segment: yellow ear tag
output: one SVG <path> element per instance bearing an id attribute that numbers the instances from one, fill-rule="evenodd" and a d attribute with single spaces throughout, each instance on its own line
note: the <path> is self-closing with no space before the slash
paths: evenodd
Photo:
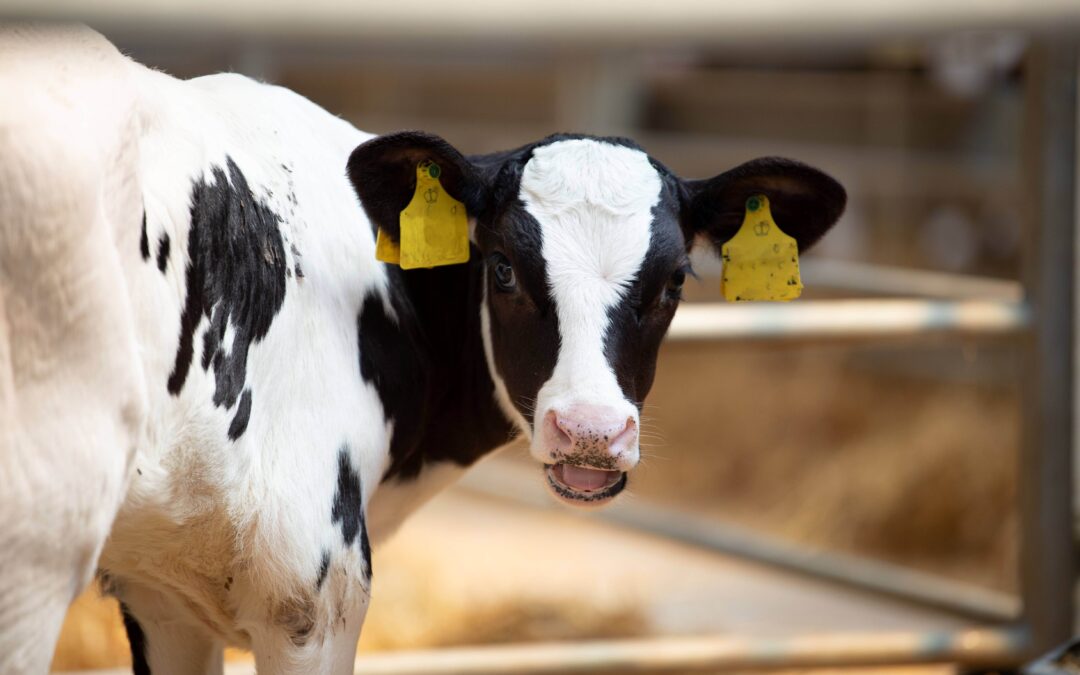
<path id="1" fill-rule="evenodd" d="M 723 264 L 721 292 L 728 301 L 788 301 L 799 297 L 803 288 L 799 271 L 797 243 L 794 238 L 782 232 L 772 217 L 768 198 L 763 195 L 755 195 L 747 199 L 744 220 L 738 232 L 721 249 Z"/>
<path id="2" fill-rule="evenodd" d="M 376 259 L 382 262 L 396 264 L 400 264 L 400 248 L 382 228 L 378 228 L 376 242 Z"/>
<path id="3" fill-rule="evenodd" d="M 441 172 L 439 164 L 426 160 L 417 164 L 415 192 L 409 204 L 399 215 L 400 239 L 399 264 L 403 269 L 426 268 L 467 262 L 469 258 L 468 224 L 465 206 L 444 190 L 439 179 Z M 391 243 L 388 236 L 382 236 L 386 244 L 382 247 L 388 257 L 392 256 Z M 377 257 L 379 252 L 379 246 L 377 242 Z"/>

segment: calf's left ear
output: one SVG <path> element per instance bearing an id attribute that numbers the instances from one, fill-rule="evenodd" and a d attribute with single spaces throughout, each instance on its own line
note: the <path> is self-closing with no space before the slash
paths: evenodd
<path id="1" fill-rule="evenodd" d="M 800 251 L 810 248 L 838 220 L 846 204 L 846 192 L 839 183 L 821 171 L 796 161 L 777 157 L 766 157 L 750 161 L 710 179 L 682 182 L 682 222 L 688 243 L 698 236 L 706 237 L 718 252 L 722 245 L 737 233 L 744 219 L 746 201 L 750 196 L 762 194 L 768 197 L 773 217 L 780 229 L 796 240 Z"/>
<path id="2" fill-rule="evenodd" d="M 385 232 L 396 242 L 400 240 L 399 214 L 408 206 L 416 188 L 416 171 L 419 164 L 426 160 L 438 164 L 440 171 L 439 180 L 448 194 L 464 204 L 469 214 L 476 215 L 486 206 L 487 191 L 485 180 L 476 167 L 455 148 L 439 136 L 417 131 L 404 131 L 377 137 L 358 146 L 351 154 L 347 167 L 349 177 L 364 209 L 374 225 Z"/>

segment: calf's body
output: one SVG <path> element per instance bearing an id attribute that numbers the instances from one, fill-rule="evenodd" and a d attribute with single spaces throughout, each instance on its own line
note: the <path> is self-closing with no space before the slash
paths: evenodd
<path id="1" fill-rule="evenodd" d="M 372 585 L 371 550 L 405 515 L 475 460 L 520 433 L 527 437 L 555 495 L 570 503 L 603 503 L 618 494 L 637 459 L 638 411 L 651 383 L 657 347 L 677 306 L 689 248 L 697 234 L 718 244 L 733 235 L 747 195 L 766 192 L 802 246 L 814 242 L 843 209 L 843 189 L 819 172 L 781 159 L 750 163 L 708 181 L 682 181 L 627 140 L 556 135 L 508 153 L 466 158 L 436 136 L 409 132 L 374 139 L 287 90 L 227 74 L 181 81 L 138 65 L 88 29 L 8 27 L 0 35 L 0 332 L 0 673 L 45 671 L 67 604 L 95 573 L 123 605 L 137 673 L 219 673 L 224 645 L 251 648 L 260 672 L 349 673 Z M 397 215 L 411 199 L 417 166 L 440 166 L 443 185 L 469 212 L 471 258 L 466 264 L 409 272 L 375 261 L 375 231 L 397 240 Z"/>

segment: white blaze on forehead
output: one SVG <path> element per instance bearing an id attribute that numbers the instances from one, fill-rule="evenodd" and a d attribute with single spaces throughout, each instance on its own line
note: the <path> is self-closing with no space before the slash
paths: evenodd
<path id="1" fill-rule="evenodd" d="M 523 170 L 519 196 L 531 216 L 538 222 L 542 236 L 542 254 L 559 323 L 561 343 L 554 373 L 538 394 L 537 418 L 547 410 L 584 402 L 612 407 L 636 419 L 636 408 L 623 396 L 614 373 L 604 357 L 604 338 L 608 325 L 608 309 L 620 301 L 639 272 L 650 245 L 653 209 L 661 197 L 661 178 L 645 153 L 632 148 L 586 139 L 560 141 L 537 148 Z"/>
<path id="2" fill-rule="evenodd" d="M 613 304 L 623 288 L 633 280 L 648 249 L 651 231 L 652 209 L 660 199 L 660 176 L 642 151 L 587 139 L 561 141 L 537 148 L 524 168 L 520 185 L 520 198 L 541 227 L 544 257 L 550 282 L 556 291 L 561 284 L 593 284 L 607 305 Z"/>

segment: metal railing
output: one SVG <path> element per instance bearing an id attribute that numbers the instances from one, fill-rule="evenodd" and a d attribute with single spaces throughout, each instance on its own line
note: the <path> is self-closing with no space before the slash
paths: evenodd
<path id="1" fill-rule="evenodd" d="M 1030 641 L 1023 628 L 974 628 L 953 632 L 834 633 L 775 639 L 727 637 L 671 637 L 580 643 L 553 643 L 399 652 L 363 656 L 356 660 L 356 672 L 366 675 L 552 675 L 709 672 L 771 668 L 866 667 L 903 663 L 936 664 L 940 663 L 997 664 L 1024 648 Z M 223 675 L 250 675 L 253 669 L 250 663 L 229 663 Z M 96 670 L 93 675 L 130 675 L 130 669 Z"/>
<path id="2" fill-rule="evenodd" d="M 668 338 L 675 341 L 784 340 L 838 339 L 844 340 L 918 337 L 933 334 L 1019 335 L 1030 325 L 1029 307 L 1023 301 L 989 300 L 959 300 L 883 299 L 878 300 L 834 300 L 804 301 L 788 305 L 770 304 L 725 305 L 718 303 L 687 304 L 680 308 L 672 324 Z"/>

